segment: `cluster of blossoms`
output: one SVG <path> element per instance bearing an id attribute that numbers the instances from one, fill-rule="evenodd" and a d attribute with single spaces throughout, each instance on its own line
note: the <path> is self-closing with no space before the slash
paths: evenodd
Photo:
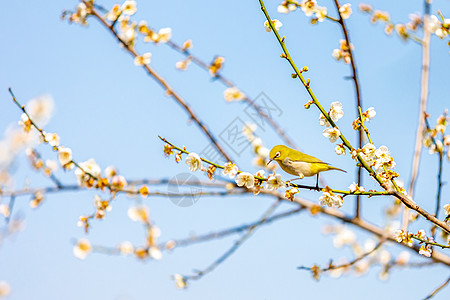
<path id="1" fill-rule="evenodd" d="M 277 7 L 277 12 L 286 14 L 292 11 L 295 11 L 299 6 L 306 16 L 312 16 L 314 13 L 315 17 L 312 19 L 312 23 L 321 22 L 326 18 L 327 14 L 327 7 L 319 7 L 316 0 L 304 0 L 300 2 L 293 0 L 295 1 L 284 1 Z M 343 19 L 348 19 L 352 13 L 351 4 L 347 4 L 342 5 L 339 9 L 339 13 Z"/>
<path id="2" fill-rule="evenodd" d="M 273 164 L 267 165 L 269 158 L 269 153 L 270 153 L 269 149 L 264 146 L 261 138 L 255 136 L 254 133 L 257 129 L 257 125 L 250 123 L 246 123 L 242 129 L 243 134 L 251 144 L 254 155 L 255 153 L 255 157 L 253 160 L 253 164 L 257 167 L 268 169 L 273 171 L 277 166 Z"/>
<path id="3" fill-rule="evenodd" d="M 447 154 L 447 157 L 450 161 L 450 134 L 446 134 L 446 129 L 449 123 L 450 119 L 447 115 L 448 114 L 447 109 L 443 115 L 439 116 L 436 123 L 435 127 L 427 129 L 424 134 L 423 143 L 424 146 L 429 149 L 429 154 L 438 153 L 439 155 L 443 155 Z"/>
<path id="4" fill-rule="evenodd" d="M 374 168 L 376 173 L 380 176 L 388 181 L 395 178 L 400 175 L 393 170 L 395 168 L 396 164 L 387 147 L 383 145 L 377 149 L 373 144 L 367 143 L 362 149 L 354 150 L 352 154 L 352 158 L 356 160 L 358 154 L 366 161 L 369 166 Z M 401 187 L 398 188 L 405 194 L 405 190 Z"/>
<path id="5" fill-rule="evenodd" d="M 360 130 L 364 122 L 368 122 L 376 116 L 376 112 L 374 108 L 372 106 L 365 111 L 361 113 L 361 116 L 352 122 L 352 126 L 354 130 Z M 368 133 L 367 130 L 366 133 Z"/>
<path id="6" fill-rule="evenodd" d="M 11 185 L 13 183 L 12 178 L 9 172 L 9 169 L 18 155 L 25 149 L 36 146 L 39 142 L 40 133 L 32 129 L 32 121 L 29 119 L 32 118 L 34 123 L 43 126 L 49 122 L 53 111 L 54 105 L 52 98 L 45 96 L 30 100 L 27 104 L 28 115 L 23 113 L 20 118 L 19 124 L 22 128 L 11 126 L 7 128 L 4 134 L 4 138 L 0 140 L 0 188 Z M 53 161 L 48 161 L 44 162 L 38 158 L 35 158 L 33 166 L 37 169 L 42 169 L 48 176 L 55 170 L 55 165 Z"/>
<path id="7" fill-rule="evenodd" d="M 431 245 L 425 242 L 434 243 L 434 241 L 433 237 L 427 237 L 424 230 L 420 229 L 416 234 L 410 233 L 407 231 L 401 230 L 397 230 L 394 237 L 397 241 L 398 243 L 402 243 L 407 245 L 410 247 L 412 247 L 414 243 L 413 238 L 417 239 L 421 242 L 418 243 L 423 243 L 420 248 L 419 253 L 420 254 L 427 257 L 431 257 L 432 251 Z"/>
<path id="8" fill-rule="evenodd" d="M 345 40 L 340 40 L 340 45 L 339 49 L 334 49 L 332 53 L 333 58 L 334 58 L 338 61 L 340 61 L 342 59 L 346 64 L 350 64 L 351 62 L 351 57 L 350 50 L 353 50 L 354 48 L 352 44 L 349 46 Z"/>
<path id="9" fill-rule="evenodd" d="M 42 170 L 42 171 L 45 175 L 49 177 L 50 176 L 55 172 L 57 171 L 58 167 L 58 165 L 56 161 L 52 160 L 45 160 L 45 163 L 43 160 L 37 152 L 32 148 L 27 148 L 25 152 L 32 166 L 35 170 Z"/>
<path id="10" fill-rule="evenodd" d="M 319 204 L 323 206 L 325 206 L 339 208 L 343 205 L 343 198 L 341 195 L 337 195 L 333 193 L 331 189 L 327 186 L 321 191 L 323 191 L 323 195 L 319 198 Z"/>
<path id="11" fill-rule="evenodd" d="M 376 23 L 379 21 L 385 23 L 385 28 L 384 30 L 387 35 L 391 35 L 395 31 L 403 40 L 407 40 L 410 36 L 410 32 L 414 32 L 423 26 L 424 22 L 422 16 L 415 14 L 409 14 L 409 21 L 405 24 L 399 23 L 395 24 L 391 21 L 389 13 L 383 11 L 377 10 L 373 10 L 371 6 L 366 4 L 360 4 L 359 8 L 362 11 L 371 14 L 371 22 Z M 449 35 L 450 19 L 446 19 L 439 11 L 440 19 L 436 16 L 431 14 L 429 21 L 428 26 L 429 31 L 437 36 L 442 39 Z"/>
<path id="12" fill-rule="evenodd" d="M 382 267 L 379 277 L 382 281 L 388 278 L 390 266 L 394 264 L 399 265 L 404 265 L 409 261 L 410 255 L 408 251 L 403 251 L 394 258 L 392 256 L 387 250 L 382 247 L 375 249 L 376 245 L 374 240 L 368 239 L 362 244 L 357 241 L 355 233 L 343 225 L 328 225 L 322 230 L 326 234 L 334 234 L 333 240 L 333 244 L 335 248 L 350 247 L 356 257 L 366 256 L 355 264 L 343 267 L 336 267 L 342 265 L 347 265 L 349 261 L 346 259 L 340 259 L 337 264 L 331 263 L 330 265 L 331 269 L 329 272 L 330 276 L 337 278 L 346 273 L 353 271 L 357 276 L 362 275 L 368 272 L 371 266 L 376 265 L 381 265 Z"/>
<path id="13" fill-rule="evenodd" d="M 146 226 L 147 233 L 145 245 L 141 247 L 134 247 L 129 241 L 124 241 L 117 246 L 117 251 L 124 256 L 134 254 L 136 258 L 143 259 L 151 258 L 159 261 L 162 257 L 162 253 L 157 244 L 157 240 L 161 233 L 159 228 L 151 224 L 148 207 L 142 205 L 130 207 L 128 211 L 128 215 L 131 220 L 142 223 Z M 88 254 L 94 249 L 88 239 L 79 239 L 74 247 L 73 252 L 76 257 L 80 259 L 85 259 Z M 100 205 L 107 206 L 99 197 L 96 200 Z M 174 247 L 169 245 L 165 245 L 168 250 Z M 83 223 L 85 221 L 80 219 L 79 223 Z"/>
<path id="14" fill-rule="evenodd" d="M 429 28 L 430 32 L 442 39 L 449 35 L 450 23 L 450 19 L 445 17 L 441 14 L 439 12 L 441 20 L 436 16 L 435 15 L 431 15 L 429 23 Z"/>
<path id="15" fill-rule="evenodd" d="M 288 13 L 296 10 L 299 6 L 306 16 L 310 17 L 314 14 L 312 21 L 312 23 L 321 22 L 326 18 L 327 14 L 327 7 L 322 7 L 318 5 L 316 0 L 304 0 L 300 2 L 296 1 L 284 1 L 279 5 L 277 9 L 279 13 Z"/>
<path id="16" fill-rule="evenodd" d="M 321 113 L 319 117 L 319 122 L 321 126 L 326 126 L 327 128 L 323 130 L 323 135 L 328 138 L 331 143 L 334 143 L 339 138 L 341 134 L 340 130 L 336 127 L 331 127 L 331 125 L 328 121 L 326 117 Z M 336 101 L 336 102 L 331 103 L 330 109 L 328 113 L 328 114 L 333 121 L 333 122 L 337 122 L 339 119 L 343 117 L 344 113 L 342 108 L 342 104 L 340 102 Z"/>
<path id="17" fill-rule="evenodd" d="M 84 26 L 88 25 L 87 21 L 87 17 L 91 14 L 91 9 L 84 3 L 79 3 L 76 8 L 75 12 L 63 11 L 62 18 L 63 19 L 67 18 L 69 22 L 74 23 L 80 24 Z"/>

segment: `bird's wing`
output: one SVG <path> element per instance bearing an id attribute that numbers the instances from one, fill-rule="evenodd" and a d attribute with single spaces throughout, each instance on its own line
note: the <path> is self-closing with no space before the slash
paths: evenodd
<path id="1" fill-rule="evenodd" d="M 303 158 L 300 160 L 292 160 L 295 161 L 311 163 L 318 163 L 322 164 L 329 165 L 328 163 L 324 162 L 319 159 L 309 155 L 303 153 Z"/>

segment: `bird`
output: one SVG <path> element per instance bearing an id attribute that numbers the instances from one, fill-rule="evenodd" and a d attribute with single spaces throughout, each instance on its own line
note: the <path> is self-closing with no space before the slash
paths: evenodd
<path id="1" fill-rule="evenodd" d="M 318 184 L 319 177 L 319 173 L 324 171 L 335 170 L 346 172 L 345 170 L 338 168 L 334 167 L 327 163 L 322 161 L 319 159 L 283 145 L 275 145 L 271 150 L 269 156 L 269 160 L 267 163 L 267 165 L 273 161 L 276 161 L 283 170 L 289 174 L 298 176 L 300 177 L 292 179 L 287 182 L 305 177 L 311 177 L 317 175 L 316 185 L 316 189 L 319 189 Z"/>

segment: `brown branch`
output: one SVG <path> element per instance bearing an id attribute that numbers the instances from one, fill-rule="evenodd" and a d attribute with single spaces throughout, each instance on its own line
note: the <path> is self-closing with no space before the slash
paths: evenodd
<path id="1" fill-rule="evenodd" d="M 168 83 L 165 79 L 156 72 L 153 68 L 148 65 L 144 65 L 142 66 L 151 77 L 155 79 L 158 84 L 165 89 L 167 95 L 171 97 L 185 110 L 192 120 L 196 123 L 225 159 L 232 162 L 232 160 L 209 129 L 205 125 L 194 112 L 190 106 Z M 124 47 L 133 57 L 139 56 L 137 52 L 119 37 L 118 33 L 108 23 L 95 9 L 89 1 L 79 0 L 82 2 L 88 7 L 91 8 L 91 15 L 97 18 L 104 27 L 110 31 L 113 35 Z"/>
<path id="2" fill-rule="evenodd" d="M 378 250 L 385 241 L 385 239 L 382 239 L 373 249 L 361 255 L 349 262 L 344 264 L 338 265 L 332 265 L 331 262 L 329 267 L 320 269 L 320 272 L 327 272 L 327 271 L 350 267 L 361 260 Z M 310 267 L 308 267 L 301 266 L 296 269 L 307 270 L 311 271 L 314 270 Z"/>
<path id="3" fill-rule="evenodd" d="M 352 75 L 351 77 L 353 81 L 355 90 L 356 100 L 356 111 L 357 117 L 361 117 L 360 116 L 359 110 L 362 109 L 362 102 L 360 90 L 360 86 L 358 76 L 356 64 L 353 53 L 351 45 L 350 38 L 345 22 L 341 15 L 339 10 L 340 6 L 338 0 L 334 0 L 337 11 L 339 18 L 337 21 L 340 25 L 346 41 L 348 47 L 348 51 L 351 63 Z M 363 181 L 362 172 L 362 168 L 360 165 L 357 169 L 357 180 L 358 186 L 362 186 L 362 179 Z M 356 207 L 355 216 L 358 218 L 360 215 L 361 206 L 360 198 L 359 194 L 356 199 Z M 363 131 L 361 127 L 358 131 L 358 148 L 362 150 Z"/>
<path id="4" fill-rule="evenodd" d="M 213 271 L 221 264 L 227 259 L 246 241 L 250 238 L 254 231 L 266 221 L 278 206 L 280 202 L 280 199 L 277 199 L 275 203 L 271 205 L 267 211 L 263 215 L 259 221 L 254 225 L 250 227 L 246 233 L 239 239 L 235 242 L 231 248 L 230 248 L 222 255 L 205 269 L 200 271 L 197 271 L 195 275 L 183 276 L 185 281 L 194 280 L 198 280 L 202 278 L 209 273 Z"/>
<path id="5" fill-rule="evenodd" d="M 280 136 L 289 146 L 294 148 L 298 148 L 294 142 L 280 126 L 277 122 L 264 112 L 262 108 L 257 104 L 256 105 L 255 100 L 245 95 L 244 101 L 254 109 L 263 119 L 269 123 L 269 124 Z M 203 69 L 207 71 L 209 70 L 209 65 L 191 53 L 189 50 L 185 49 L 171 40 L 164 44 L 166 44 L 175 50 L 189 58 L 196 64 Z M 217 73 L 214 78 L 218 80 L 228 87 L 234 87 L 236 86 L 232 81 L 221 74 Z"/>
<path id="6" fill-rule="evenodd" d="M 424 298 L 425 300 L 430 299 L 434 296 L 442 289 L 448 284 L 450 283 L 450 276 L 447 280 L 438 287 L 429 295 L 425 298 Z"/>

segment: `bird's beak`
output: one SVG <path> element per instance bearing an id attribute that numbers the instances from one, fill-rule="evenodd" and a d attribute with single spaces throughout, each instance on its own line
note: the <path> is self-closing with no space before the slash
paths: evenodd
<path id="1" fill-rule="evenodd" d="M 269 165 L 273 160 L 274 159 L 269 159 L 269 160 L 266 165 Z"/>

